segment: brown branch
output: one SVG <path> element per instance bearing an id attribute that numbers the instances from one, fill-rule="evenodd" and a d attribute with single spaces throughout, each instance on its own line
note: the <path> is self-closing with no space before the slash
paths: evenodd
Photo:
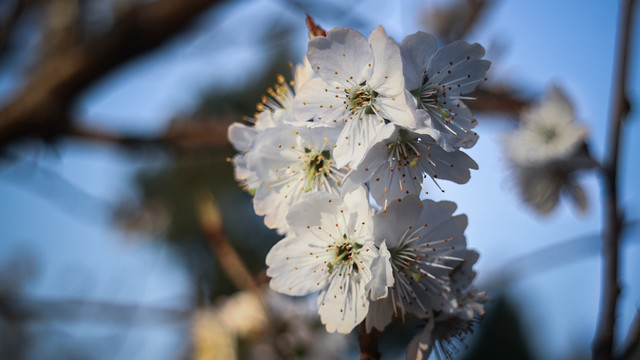
<path id="1" fill-rule="evenodd" d="M 237 253 L 230 244 L 223 230 L 222 221 L 222 217 L 213 197 L 210 193 L 203 193 L 198 196 L 196 200 L 197 213 L 202 227 L 208 239 L 208 244 L 220 267 L 238 290 L 242 290 L 251 291 L 260 296 L 260 292 L 259 287 Z"/>
<path id="2" fill-rule="evenodd" d="M 523 109 L 531 104 L 531 100 L 517 95 L 515 90 L 500 86 L 493 86 L 491 87 L 482 87 L 477 89 L 468 95 L 477 99 L 476 101 L 469 101 L 465 102 L 473 112 L 478 112 L 499 113 L 516 118 L 517 118 Z"/>
<path id="3" fill-rule="evenodd" d="M 630 360 L 637 359 L 640 354 L 640 309 L 637 309 L 635 316 L 626 339 L 625 340 L 625 347 L 622 351 L 618 359 L 623 360 Z"/>
<path id="4" fill-rule="evenodd" d="M 360 326 L 358 337 L 360 352 L 360 360 L 378 360 L 382 357 L 378 349 L 378 333 L 376 329 L 372 329 L 371 332 L 367 333 L 366 328 L 363 322 Z"/>
<path id="5" fill-rule="evenodd" d="M 51 300 L 47 299 L 35 299 L 17 296 L 6 296 L 0 293 L 0 305 L 7 308 L 11 315 L 21 321 L 38 320 L 67 320 L 71 318 L 80 317 L 84 320 L 91 318 L 108 322 L 124 323 L 141 322 L 158 323 L 188 320 L 192 312 L 191 309 L 166 308 L 153 305 L 125 304 L 106 301 L 102 300 L 70 299 Z"/>
<path id="6" fill-rule="evenodd" d="M 41 60 L 23 90 L 4 109 L 0 110 L 0 148 L 25 136 L 34 135 L 49 139 L 57 137 L 68 127 L 69 109 L 77 96 L 90 85 L 114 69 L 131 59 L 157 47 L 182 30 L 198 15 L 205 9 L 222 0 L 158 0 L 153 2 L 133 4 L 128 11 L 116 19 L 115 23 L 109 31 L 85 44 L 78 43 L 58 51 L 52 50 L 49 56 Z"/>
<path id="7" fill-rule="evenodd" d="M 0 57 L 4 53 L 5 49 L 17 22 L 26 10 L 28 6 L 28 0 L 17 0 L 15 6 L 13 10 L 6 20 L 6 22 L 0 26 Z"/>
<path id="8" fill-rule="evenodd" d="M 158 147 L 176 150 L 195 150 L 202 149 L 215 150 L 224 149 L 230 146 L 227 136 L 227 129 L 233 122 L 242 120 L 240 116 L 223 116 L 214 118 L 182 119 L 175 119 L 164 133 L 154 136 L 139 136 L 122 134 L 102 129 L 90 128 L 72 125 L 62 131 L 60 135 L 78 140 L 82 140 L 118 146 L 128 149 L 135 150 L 145 147 Z"/>
<path id="9" fill-rule="evenodd" d="M 613 358 L 613 347 L 615 336 L 615 325 L 617 304 L 620 291 L 619 276 L 619 242 L 622 231 L 623 215 L 619 205 L 617 179 L 622 127 L 630 108 L 628 97 L 628 87 L 627 83 L 629 58 L 631 53 L 631 35 L 633 27 L 633 17 L 636 0 L 623 0 L 620 10 L 621 21 L 617 47 L 612 94 L 611 113 L 608 145 L 603 170 L 605 189 L 604 195 L 605 213 L 605 231 L 603 241 L 603 260 L 601 306 L 597 328 L 592 347 L 594 360 L 608 360 Z"/>
<path id="10" fill-rule="evenodd" d="M 466 0 L 468 8 L 469 6 L 470 11 L 464 22 L 461 26 L 457 33 L 453 36 L 452 40 L 456 40 L 464 38 L 470 31 L 486 11 L 491 1 L 485 0 Z"/>

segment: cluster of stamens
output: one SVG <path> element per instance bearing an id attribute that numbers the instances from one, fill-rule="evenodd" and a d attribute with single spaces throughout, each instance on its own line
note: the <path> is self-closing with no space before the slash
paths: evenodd
<path id="1" fill-rule="evenodd" d="M 331 173 L 331 165 L 332 161 L 330 156 L 330 152 L 327 150 L 319 152 L 315 152 L 310 149 L 305 149 L 305 169 L 306 177 L 305 175 L 306 182 L 305 191 L 308 192 L 312 190 L 312 185 L 315 185 L 319 180 L 323 181 L 325 177 L 329 177 Z"/>
<path id="2" fill-rule="evenodd" d="M 345 268 L 351 269 L 357 273 L 358 271 L 358 266 L 354 260 L 354 256 L 357 255 L 359 249 L 362 248 L 362 245 L 351 241 L 347 236 L 348 235 L 343 235 L 343 241 L 337 244 L 329 245 L 330 248 L 335 248 L 335 258 L 331 262 L 327 264 L 329 274 L 332 274 L 335 267 Z"/>
<path id="3" fill-rule="evenodd" d="M 295 84 L 294 80 L 286 81 L 285 77 L 281 74 L 277 74 L 277 83 L 267 89 L 267 95 L 262 95 L 261 102 L 256 105 L 256 109 L 260 112 L 264 111 L 265 107 L 273 111 L 277 109 L 287 109 L 291 107 L 295 95 L 292 88 Z M 291 69 L 293 64 L 288 64 Z M 253 116 L 257 118 L 258 113 Z"/>
<path id="4" fill-rule="evenodd" d="M 353 113 L 362 111 L 366 114 L 375 114 L 374 106 L 375 100 L 377 93 L 366 85 L 366 83 L 362 83 L 359 87 L 352 89 L 345 89 L 347 99 L 346 103 L 345 108 Z"/>

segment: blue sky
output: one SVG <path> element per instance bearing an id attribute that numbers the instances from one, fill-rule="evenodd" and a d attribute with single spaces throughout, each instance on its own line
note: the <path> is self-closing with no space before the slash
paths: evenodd
<path id="1" fill-rule="evenodd" d="M 152 239 L 132 238 L 113 229 L 108 212 L 112 200 L 136 196 L 129 181 L 136 170 L 149 164 L 128 156 L 118 150 L 90 144 L 66 145 L 55 150 L 20 151 L 25 161 L 16 167 L 0 169 L 0 230 L 0 260 L 25 252 L 32 254 L 40 268 L 37 280 L 29 285 L 28 293 L 45 298 L 78 297 L 88 293 L 97 298 L 181 308 L 192 304 L 189 281 L 165 247 Z M 263 65 L 265 47 L 255 38 L 274 17 L 293 18 L 302 15 L 284 11 L 285 4 L 277 1 L 259 0 L 226 5 L 225 12 L 207 14 L 192 32 L 181 37 L 162 50 L 129 65 L 88 91 L 75 112 L 89 124 L 135 133 L 160 132 L 171 117 L 195 107 L 200 93 L 211 86 L 222 86 L 248 79 Z M 488 51 L 488 58 L 495 61 L 489 74 L 491 81 L 511 83 L 533 96 L 541 95 L 549 84 L 561 85 L 575 104 L 579 120 L 589 127 L 592 150 L 598 159 L 604 150 L 618 10 L 614 3 L 592 0 L 579 2 L 546 0 L 533 2 L 503 1 L 470 38 L 491 50 L 493 45 L 504 47 L 503 53 Z M 480 166 L 467 185 L 442 184 L 446 192 L 435 197 L 458 202 L 458 212 L 469 215 L 468 244 L 482 253 L 477 267 L 481 283 L 491 284 L 491 273 L 510 260 L 568 239 L 597 233 L 601 229 L 600 186 L 598 178 L 590 174 L 582 177 L 591 207 L 586 214 L 578 214 L 565 202 L 549 217 L 539 217 L 517 200 L 499 142 L 511 124 L 485 116 L 480 118 L 478 145 L 468 152 Z M 519 301 L 537 352 L 544 358 L 566 357 L 575 346 L 588 350 L 595 328 L 600 286 L 600 263 L 597 256 L 561 254 L 567 266 L 545 270 L 545 258 L 540 261 L 541 268 L 508 288 L 508 293 Z M 420 28 L 416 14 L 422 2 L 377 2 L 374 12 L 359 11 L 343 18 L 316 18 L 326 29 L 358 18 L 356 29 L 366 34 L 381 23 L 397 41 Z M 640 218 L 640 190 L 635 184 L 640 168 L 636 138 L 640 138 L 639 115 L 633 112 L 624 134 L 621 181 L 622 195 L 630 219 Z M 632 281 L 640 275 L 638 229 L 628 234 L 623 257 L 623 290 L 618 326 L 624 333 L 636 308 L 640 305 L 640 283 Z M 637 25 L 630 83 L 632 99 L 638 102 L 640 29 Z M 64 181 L 51 180 L 46 168 L 85 192 L 68 199 Z M 1 96 L 9 96 L 16 74 L 0 74 Z M 297 40 L 300 58 L 304 53 L 307 32 L 300 17 Z M 151 359 L 164 352 L 158 349 L 144 356 Z M 585 237 L 585 243 L 597 248 L 597 243 Z M 130 354 L 126 343 L 119 356 Z"/>

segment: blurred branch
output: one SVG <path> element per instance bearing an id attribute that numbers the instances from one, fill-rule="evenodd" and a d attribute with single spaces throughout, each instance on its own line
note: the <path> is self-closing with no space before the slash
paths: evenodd
<path id="1" fill-rule="evenodd" d="M 135 150 L 139 148 L 148 146 L 165 147 L 177 150 L 222 149 L 229 146 L 227 135 L 227 129 L 233 122 L 242 120 L 240 116 L 220 116 L 212 118 L 175 119 L 164 133 L 157 136 L 137 136 L 120 134 L 106 130 L 92 129 L 75 125 L 69 126 L 60 134 L 72 138 L 115 145 Z"/>
<path id="2" fill-rule="evenodd" d="M 236 288 L 240 290 L 251 291 L 260 296 L 261 295 L 258 285 L 237 253 L 230 244 L 223 230 L 222 217 L 213 197 L 210 193 L 202 193 L 196 200 L 197 211 L 201 225 L 208 239 L 208 244 L 220 267 L 232 282 Z"/>
<path id="3" fill-rule="evenodd" d="M 624 360 L 631 360 L 636 359 L 640 354 L 640 309 L 637 309 L 634 319 L 629 330 L 629 332 L 625 341 L 625 347 L 617 359 Z"/>
<path id="4" fill-rule="evenodd" d="M 4 24 L 0 25 L 0 57 L 1 57 L 7 45 L 9 39 L 14 29 L 16 24 L 21 16 L 25 11 L 27 7 L 29 0 L 17 0 L 13 10 L 6 20 Z"/>
<path id="5" fill-rule="evenodd" d="M 378 349 L 378 331 L 375 329 L 371 329 L 371 332 L 367 333 L 366 327 L 363 322 L 360 326 L 358 337 L 360 352 L 360 360 L 378 360 L 381 358 L 381 354 Z"/>
<path id="6" fill-rule="evenodd" d="M 522 109 L 528 106 L 531 102 L 531 100 L 513 94 L 517 93 L 517 91 L 499 85 L 495 85 L 490 87 L 482 87 L 477 89 L 471 93 L 466 95 L 476 98 L 479 101 L 469 101 L 465 103 L 475 112 L 481 112 L 500 113 L 517 118 L 518 118 Z"/>
<path id="7" fill-rule="evenodd" d="M 8 296 L 0 294 L 0 307 L 5 309 L 16 319 L 23 321 L 58 320 L 65 320 L 79 318 L 85 320 L 89 317 L 122 324 L 137 322 L 161 322 L 188 321 L 192 313 L 190 309 L 176 309 L 134 304 L 122 304 L 98 300 L 76 299 L 48 300 Z"/>
<path id="8" fill-rule="evenodd" d="M 488 0 L 466 0 L 466 3 L 469 9 L 469 13 L 460 26 L 458 32 L 454 34 L 452 40 L 456 40 L 464 38 L 470 31 L 486 11 L 488 7 L 492 1 Z"/>
<path id="9" fill-rule="evenodd" d="M 0 149 L 14 141 L 29 135 L 50 139 L 57 137 L 69 129 L 68 113 L 73 101 L 82 91 L 109 72 L 133 58 L 158 47 L 184 28 L 204 10 L 221 0 L 159 0 L 151 2 L 143 2 L 132 5 L 114 20 L 114 24 L 109 31 L 85 43 L 76 43 L 71 46 L 50 50 L 50 54 L 39 62 L 23 89 L 4 109 L 0 110 Z"/>
<path id="10" fill-rule="evenodd" d="M 623 0 L 620 9 L 621 22 L 618 35 L 617 52 L 615 63 L 611 105 L 611 112 L 608 147 L 606 151 L 606 157 L 603 168 L 605 189 L 605 235 L 603 241 L 603 265 L 601 306 L 596 334 L 592 346 L 594 360 L 600 359 L 604 360 L 613 358 L 613 347 L 615 336 L 615 325 L 617 304 L 620 291 L 619 276 L 619 241 L 622 230 L 623 214 L 619 206 L 618 189 L 617 184 L 618 164 L 622 127 L 630 109 L 627 80 L 628 76 L 629 58 L 631 54 L 631 35 L 633 28 L 636 0 Z"/>

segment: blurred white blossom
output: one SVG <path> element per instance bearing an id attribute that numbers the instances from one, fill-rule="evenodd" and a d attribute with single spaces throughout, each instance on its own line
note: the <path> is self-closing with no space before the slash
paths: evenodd
<path id="1" fill-rule="evenodd" d="M 576 123 L 573 106 L 559 88 L 551 86 L 541 103 L 522 112 L 521 127 L 505 136 L 503 143 L 507 159 L 511 167 L 522 199 L 539 213 L 550 213 L 556 206 L 563 192 L 568 196 L 580 211 L 587 210 L 587 199 L 584 191 L 577 181 L 577 172 L 597 166 L 596 162 L 590 157 L 586 144 L 587 129 Z"/>

